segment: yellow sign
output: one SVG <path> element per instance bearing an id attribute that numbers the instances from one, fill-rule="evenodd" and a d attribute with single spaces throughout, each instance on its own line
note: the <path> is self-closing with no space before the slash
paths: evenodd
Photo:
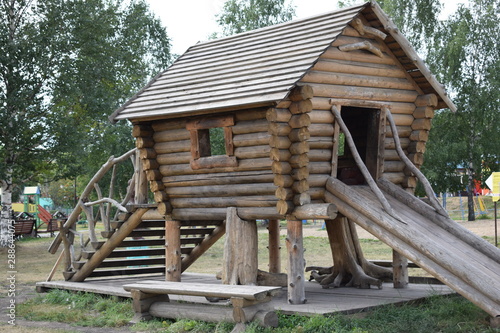
<path id="1" fill-rule="evenodd" d="M 490 176 L 486 181 L 487 186 L 489 187 L 492 192 L 492 196 L 493 202 L 498 201 L 500 200 L 500 172 L 493 172 Z"/>

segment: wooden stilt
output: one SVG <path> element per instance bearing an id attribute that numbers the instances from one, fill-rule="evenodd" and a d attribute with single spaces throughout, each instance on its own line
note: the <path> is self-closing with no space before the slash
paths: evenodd
<path id="1" fill-rule="evenodd" d="M 231 207 L 227 209 L 226 224 L 226 237 L 224 247 L 222 281 L 225 284 L 238 285 L 236 284 L 249 285 L 256 285 L 258 268 L 257 251 L 258 244 L 257 233 L 257 227 L 255 221 L 247 221 L 239 219 L 236 207 Z"/>
<path id="2" fill-rule="evenodd" d="M 180 226 L 180 222 L 175 220 L 165 220 L 165 260 L 166 268 L 165 277 L 166 281 L 181 282 L 181 269 Z"/>
<path id="3" fill-rule="evenodd" d="M 403 256 L 399 253 L 393 250 L 393 284 L 394 288 L 401 289 L 407 288 L 409 283 L 408 266 L 408 262 L 407 258 Z"/>
<path id="4" fill-rule="evenodd" d="M 269 234 L 269 244 L 268 248 L 269 252 L 269 273 L 281 273 L 280 248 L 280 229 L 279 220 L 272 219 L 274 220 L 269 220 L 268 230 Z"/>
<path id="5" fill-rule="evenodd" d="M 304 276 L 303 240 L 302 221 L 298 220 L 287 220 L 287 236 L 286 241 L 288 252 L 288 302 L 291 304 L 302 304 L 306 303 L 305 293 Z"/>

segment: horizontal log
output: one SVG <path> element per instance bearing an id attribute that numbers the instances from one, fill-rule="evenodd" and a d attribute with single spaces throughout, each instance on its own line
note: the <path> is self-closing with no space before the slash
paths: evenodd
<path id="1" fill-rule="evenodd" d="M 141 159 L 153 159 L 157 157 L 157 152 L 153 149 L 155 148 L 142 148 L 144 149 L 139 149 L 139 155 Z"/>
<path id="2" fill-rule="evenodd" d="M 292 214 L 295 218 L 299 220 L 320 219 L 327 219 L 331 220 L 335 219 L 338 213 L 338 209 L 337 209 L 336 205 L 329 203 L 322 204 L 309 204 L 295 207 L 295 208 Z"/>
<path id="3" fill-rule="evenodd" d="M 270 122 L 268 127 L 268 131 L 271 135 L 280 136 L 286 136 L 290 133 L 292 129 L 288 124 L 289 123 L 274 122 Z"/>
<path id="4" fill-rule="evenodd" d="M 286 136 L 271 136 L 269 140 L 269 143 L 270 147 L 280 149 L 287 149 L 289 148 L 291 144 L 291 140 Z"/>
<path id="5" fill-rule="evenodd" d="M 271 170 L 271 166 L 272 162 L 269 158 L 257 158 L 259 159 L 254 159 L 238 160 L 238 167 L 225 167 L 209 169 L 193 170 L 189 164 L 161 165 L 159 169 L 163 176 L 188 175 L 203 174 L 218 173 L 222 172 L 239 171 L 252 171 L 267 170 Z"/>
<path id="6" fill-rule="evenodd" d="M 260 146 L 238 147 L 234 150 L 234 155 L 239 159 L 247 159 L 262 158 L 269 157 L 271 152 L 271 147 L 268 145 L 260 145 Z"/>
<path id="7" fill-rule="evenodd" d="M 305 193 L 302 193 L 294 195 L 293 200 L 293 204 L 296 206 L 306 205 L 311 203 L 311 197 L 309 193 L 307 192 L 303 192 Z"/>
<path id="8" fill-rule="evenodd" d="M 310 136 L 321 137 L 333 136 L 334 130 L 333 122 L 332 124 L 314 124 L 314 123 L 309 126 L 309 131 L 312 135 Z"/>
<path id="9" fill-rule="evenodd" d="M 416 130 L 411 132 L 409 139 L 413 141 L 427 141 L 429 136 L 429 131 L 425 130 Z"/>
<path id="10" fill-rule="evenodd" d="M 409 156 L 408 157 L 412 163 L 418 166 L 422 165 L 424 161 L 424 158 L 422 153 L 411 153 L 407 155 Z"/>
<path id="11" fill-rule="evenodd" d="M 413 131 L 411 126 L 397 126 L 398 134 L 399 137 L 402 138 L 406 138 L 410 136 L 412 132 Z M 392 131 L 390 128 L 389 124 L 387 124 L 386 127 L 386 137 L 392 137 Z"/>
<path id="12" fill-rule="evenodd" d="M 427 119 L 425 118 L 423 119 L 415 119 L 415 120 L 411 126 L 412 130 L 430 130 L 431 128 L 431 119 Z"/>
<path id="13" fill-rule="evenodd" d="M 417 183 L 417 178 L 413 176 L 407 176 L 403 181 L 401 184 L 403 187 L 404 188 L 412 188 L 412 189 L 416 187 Z"/>
<path id="14" fill-rule="evenodd" d="M 357 62 L 342 60 L 333 61 L 326 59 L 320 59 L 311 70 L 319 71 L 364 75 L 368 75 L 380 77 L 406 78 L 406 73 L 399 67 L 392 64 L 381 64 Z"/>
<path id="15" fill-rule="evenodd" d="M 309 143 L 310 149 L 331 149 L 333 146 L 333 137 L 314 137 L 314 136 L 310 138 Z"/>
<path id="16" fill-rule="evenodd" d="M 238 162 L 235 156 L 218 155 L 216 156 L 210 156 L 197 159 L 190 160 L 190 165 L 193 170 L 207 169 L 220 168 L 229 167 L 233 167 L 233 168 L 238 166 Z"/>
<path id="17" fill-rule="evenodd" d="M 434 118 L 434 111 L 433 107 L 417 107 L 414 112 L 413 114 L 414 118 L 418 119 L 423 118 L 427 118 L 431 119 Z"/>
<path id="18" fill-rule="evenodd" d="M 149 181 L 155 181 L 160 180 L 162 179 L 162 175 L 160 171 L 157 169 L 153 169 L 151 170 L 147 170 L 145 171 L 146 175 L 146 179 Z"/>
<path id="19" fill-rule="evenodd" d="M 319 200 L 323 201 L 324 200 L 325 192 L 325 187 L 310 187 L 309 191 L 308 192 L 311 198 L 311 201 L 315 200 Z"/>
<path id="20" fill-rule="evenodd" d="M 207 129 L 218 127 L 226 127 L 234 125 L 234 117 L 231 115 L 213 115 L 215 116 L 203 117 L 199 117 L 192 119 L 188 120 L 186 124 L 186 129 L 190 131 L 192 130 Z"/>
<path id="21" fill-rule="evenodd" d="M 150 181 L 149 186 L 150 184 L 150 189 L 152 192 L 161 191 L 165 189 L 165 187 L 162 181 L 158 180 L 153 180 L 155 181 Z"/>
<path id="22" fill-rule="evenodd" d="M 391 137 L 387 138 L 385 138 L 385 140 L 384 145 L 385 149 L 395 149 L 395 142 L 393 138 Z M 410 139 L 408 138 L 400 138 L 400 142 L 402 149 L 407 149 L 410 143 Z"/>
<path id="23" fill-rule="evenodd" d="M 266 130 L 266 132 L 262 132 L 245 134 L 234 135 L 233 138 L 233 143 L 234 147 L 239 147 L 256 146 L 269 144 L 269 143 L 271 136 Z"/>
<path id="24" fill-rule="evenodd" d="M 272 160 L 275 161 L 283 161 L 285 162 L 289 161 L 291 157 L 291 153 L 288 149 L 284 149 L 272 148 L 269 155 Z"/>
<path id="25" fill-rule="evenodd" d="M 170 198 L 182 198 L 217 197 L 228 197 L 260 195 L 270 195 L 274 194 L 276 190 L 276 186 L 271 183 L 259 183 L 257 184 L 246 184 L 224 185 L 197 186 L 181 187 L 168 187 L 164 190 Z"/>
<path id="26" fill-rule="evenodd" d="M 346 53 L 339 50 L 338 47 L 331 46 L 322 54 L 321 59 L 330 59 L 350 61 L 371 63 L 380 64 L 385 64 L 392 65 L 394 62 L 393 58 L 387 55 L 380 57 L 362 50 L 356 51 L 357 50 Z"/>
<path id="27" fill-rule="evenodd" d="M 311 121 L 312 124 L 332 124 L 334 121 L 334 117 L 330 110 L 325 111 L 323 110 L 314 110 L 309 114 Z"/>
<path id="28" fill-rule="evenodd" d="M 275 197 L 280 200 L 286 200 L 284 201 L 290 200 L 293 198 L 294 194 L 293 190 L 290 188 L 286 188 L 280 187 L 275 190 Z"/>
<path id="29" fill-rule="evenodd" d="M 272 183 L 275 177 L 270 169 L 267 171 L 252 171 L 240 172 L 236 171 L 232 172 L 227 172 L 193 175 L 186 175 L 163 177 L 163 183 L 165 187 L 188 186 L 220 185 L 237 184 L 271 183 Z"/>
<path id="30" fill-rule="evenodd" d="M 268 131 L 269 123 L 266 119 L 256 119 L 258 120 L 244 121 L 240 121 L 236 122 L 234 126 L 232 126 L 232 131 L 233 135 L 242 134 L 254 133 L 259 132 L 263 132 Z"/>
<path id="31" fill-rule="evenodd" d="M 332 155 L 332 150 L 330 149 L 313 149 L 308 152 L 309 161 L 314 162 L 318 162 L 331 161 Z"/>
<path id="32" fill-rule="evenodd" d="M 393 114 L 393 118 L 396 125 L 397 126 L 411 126 L 415 119 L 413 116 L 414 115 L 404 114 Z"/>
<path id="33" fill-rule="evenodd" d="M 278 213 L 282 215 L 286 215 L 291 213 L 293 211 L 294 207 L 293 202 L 290 201 L 280 200 L 276 203 L 276 208 Z"/>
<path id="34" fill-rule="evenodd" d="M 266 119 L 270 122 L 283 122 L 287 123 L 290 119 L 292 116 L 291 112 L 287 109 L 271 108 L 270 110 L 269 108 L 266 114 Z"/>
<path id="35" fill-rule="evenodd" d="M 295 181 L 292 185 L 292 190 L 296 193 L 302 193 L 308 191 L 310 187 L 309 186 L 309 182 L 305 179 L 303 180 Z"/>
<path id="36" fill-rule="evenodd" d="M 335 85 L 317 84 L 313 84 L 315 95 L 320 97 L 339 98 L 348 98 L 364 100 L 390 101 L 403 102 L 414 102 L 419 93 L 413 90 L 402 90 L 382 88 L 363 87 Z"/>
<path id="37" fill-rule="evenodd" d="M 415 101 L 415 105 L 418 107 L 424 107 L 428 106 L 433 107 L 437 107 L 438 103 L 438 98 L 436 94 L 428 94 L 424 95 L 419 95 Z"/>
<path id="38" fill-rule="evenodd" d="M 290 174 L 294 180 L 300 180 L 308 178 L 310 174 L 309 169 L 308 167 L 302 167 L 304 168 L 293 169 Z"/>
<path id="39" fill-rule="evenodd" d="M 288 100 L 289 98 L 292 102 L 306 100 L 313 97 L 314 96 L 313 89 L 311 86 L 307 85 L 302 85 L 304 86 L 298 86 L 293 89 L 288 96 Z"/>
<path id="40" fill-rule="evenodd" d="M 329 84 L 353 86 L 370 87 L 380 88 L 399 89 L 411 90 L 415 88 L 412 83 L 406 78 L 379 76 L 363 75 L 347 73 L 337 73 L 318 71 L 310 71 L 303 77 L 303 81 L 312 83 Z"/>
<path id="41" fill-rule="evenodd" d="M 400 172 L 404 171 L 405 167 L 405 166 L 404 162 L 400 161 L 385 161 L 384 164 L 384 172 Z"/>
<path id="42" fill-rule="evenodd" d="M 313 108 L 311 99 L 309 97 L 309 99 L 293 102 L 290 104 L 289 109 L 292 114 L 296 114 L 307 113 L 311 112 Z"/>
<path id="43" fill-rule="evenodd" d="M 293 142 L 297 142 L 309 140 L 311 136 L 311 134 L 308 127 L 302 127 L 300 128 L 296 128 L 292 130 L 291 131 L 288 135 L 288 138 Z"/>
<path id="44" fill-rule="evenodd" d="M 426 149 L 426 142 L 420 141 L 413 141 L 409 144 L 408 148 L 408 152 L 411 153 L 425 153 Z"/>
<path id="45" fill-rule="evenodd" d="M 154 140 L 150 137 L 137 137 L 136 140 L 136 147 L 140 149 L 145 148 L 150 148 L 154 146 L 155 144 Z"/>
<path id="46" fill-rule="evenodd" d="M 191 141 L 189 140 L 179 140 L 181 141 L 164 142 L 156 143 L 154 146 L 155 151 L 156 149 L 157 154 L 164 154 L 180 152 L 190 152 L 191 150 Z"/>
<path id="47" fill-rule="evenodd" d="M 272 170 L 274 174 L 290 174 L 292 168 L 290 164 L 291 163 L 286 162 L 272 161 L 272 163 L 271 170 Z"/>
<path id="48" fill-rule="evenodd" d="M 143 169 L 146 170 L 150 170 L 157 169 L 159 168 L 159 164 L 157 160 L 155 159 L 143 159 L 142 161 Z"/>
<path id="49" fill-rule="evenodd" d="M 225 220 L 227 208 L 178 208 L 172 210 L 172 218 L 179 220 L 192 220 L 194 221 L 199 220 L 203 221 L 208 219 L 213 220 Z M 250 221 L 260 219 L 283 219 L 284 215 L 278 213 L 276 207 L 238 207 L 237 209 L 238 215 L 241 219 Z"/>
<path id="50" fill-rule="evenodd" d="M 170 202 L 174 208 L 196 208 L 211 207 L 215 208 L 234 207 L 273 207 L 277 204 L 277 199 L 274 194 L 272 195 L 239 196 L 233 197 L 213 197 L 195 198 L 197 197 L 189 198 L 171 198 Z"/>
<path id="51" fill-rule="evenodd" d="M 400 158 L 396 150 L 394 149 L 385 149 L 384 156 L 384 160 L 387 161 L 400 161 Z"/>
<path id="52" fill-rule="evenodd" d="M 153 193 L 154 200 L 156 203 L 160 203 L 168 200 L 168 198 L 167 194 L 163 191 L 157 191 Z"/>
<path id="53" fill-rule="evenodd" d="M 339 104 L 343 106 L 364 107 L 378 108 L 387 107 L 390 109 L 392 114 L 410 114 L 412 115 L 416 107 L 413 102 L 405 102 L 385 101 L 375 100 L 370 99 L 366 100 L 355 98 L 349 98 L 349 99 L 341 97 L 334 98 L 330 97 L 321 97 L 317 96 L 312 99 L 314 110 L 326 110 L 330 111 L 332 104 Z"/>
<path id="54" fill-rule="evenodd" d="M 403 172 L 384 172 L 382 178 L 383 178 L 389 181 L 394 184 L 402 184 L 406 177 Z"/>
<path id="55" fill-rule="evenodd" d="M 244 121 L 261 119 L 265 119 L 268 108 L 256 108 L 254 109 L 250 109 L 234 113 L 234 119 L 237 121 Z"/>
<path id="56" fill-rule="evenodd" d="M 296 155 L 292 155 L 292 156 L 289 161 L 290 165 L 294 168 L 300 168 L 308 166 L 309 160 L 307 153 L 303 153 L 305 154 Z"/>
<path id="57" fill-rule="evenodd" d="M 310 147 L 307 141 L 302 141 L 300 142 L 295 142 L 290 145 L 289 150 L 291 154 L 296 155 L 303 154 L 309 152 L 310 148 Z"/>
<path id="58" fill-rule="evenodd" d="M 152 128 L 149 124 L 134 124 L 132 130 L 132 136 L 136 138 L 139 137 L 150 137 L 152 136 L 154 132 Z"/>
<path id="59" fill-rule="evenodd" d="M 288 122 L 289 126 L 293 128 L 297 128 L 306 127 L 310 125 L 311 124 L 311 120 L 310 119 L 309 114 L 305 113 L 303 114 L 301 114 L 293 115 Z"/>
<path id="60" fill-rule="evenodd" d="M 310 187 L 324 187 L 326 184 L 326 182 L 329 177 L 329 175 L 313 174 L 307 178 L 307 179 L 309 183 Z"/>
<path id="61" fill-rule="evenodd" d="M 275 174 L 274 177 L 273 182 L 275 186 L 287 188 L 292 186 L 294 182 L 293 178 L 289 175 L 285 175 Z"/>
<path id="62" fill-rule="evenodd" d="M 166 120 L 156 121 L 151 124 L 153 125 L 151 125 L 155 132 L 167 131 L 177 129 L 185 129 L 186 127 L 186 120 L 184 119 L 176 119 L 174 120 Z"/>
<path id="63" fill-rule="evenodd" d="M 169 142 L 173 141 L 186 140 L 190 139 L 190 132 L 184 128 L 179 128 L 181 129 L 176 129 L 166 130 L 154 133 L 153 138 L 156 143 L 161 142 Z"/>
<path id="64" fill-rule="evenodd" d="M 310 162 L 308 165 L 309 172 L 312 174 L 330 174 L 331 170 L 331 162 Z"/>

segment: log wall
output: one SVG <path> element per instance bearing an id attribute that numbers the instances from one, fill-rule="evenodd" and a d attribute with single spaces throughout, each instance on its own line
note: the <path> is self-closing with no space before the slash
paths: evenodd
<path id="1" fill-rule="evenodd" d="M 411 77 L 400 64 L 381 39 L 366 33 L 362 36 L 353 27 L 348 26 L 341 35 L 330 46 L 306 75 L 302 78 L 301 83 L 312 87 L 313 91 L 310 133 L 310 174 L 321 174 L 326 165 L 316 168 L 315 163 L 322 163 L 328 161 L 328 154 L 322 153 L 332 148 L 331 136 L 334 130 L 333 117 L 330 112 L 332 101 L 341 105 L 364 107 L 372 105 L 387 106 L 391 111 L 395 120 L 403 148 L 412 162 L 418 166 L 422 164 L 431 119 L 434 114 L 434 108 L 437 104 L 437 99 L 423 94 Z M 397 155 L 390 127 L 387 124 L 384 159 L 384 176 L 397 184 L 412 188 L 417 184 L 414 177 L 408 173 Z M 366 41 L 381 51 L 381 56 L 366 50 L 340 51 L 344 47 Z"/>
<path id="2" fill-rule="evenodd" d="M 181 120 L 177 119 L 156 121 L 151 124 L 153 145 L 149 148 L 156 154 L 158 168 L 155 174 L 156 185 L 163 188 L 165 195 L 172 207 L 173 218 L 186 219 L 194 210 L 200 214 L 191 214 L 191 219 L 202 219 L 208 216 L 219 216 L 226 207 L 238 207 L 247 212 L 254 209 L 253 219 L 277 217 L 277 212 L 264 209 L 262 208 L 273 208 L 277 205 L 278 199 L 275 195 L 278 187 L 274 184 L 273 161 L 270 157 L 272 149 L 270 143 L 273 137 L 270 133 L 269 123 L 266 119 L 267 109 L 258 108 L 239 112 L 234 114 L 234 124 L 231 128 L 233 137 L 234 153 L 238 163 L 237 167 L 218 167 L 193 170 L 189 164 L 192 159 L 190 133 L 186 128 L 187 120 Z M 287 147 L 288 143 L 282 140 L 276 140 L 272 143 L 277 147 Z M 285 175 L 289 167 L 288 163 L 279 167 Z M 288 131 L 282 128 L 273 128 L 276 132 Z M 282 178 L 283 182 L 291 183 L 290 180 Z"/>

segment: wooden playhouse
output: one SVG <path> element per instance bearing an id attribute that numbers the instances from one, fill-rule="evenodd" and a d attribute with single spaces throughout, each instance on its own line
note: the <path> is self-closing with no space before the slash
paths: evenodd
<path id="1" fill-rule="evenodd" d="M 406 39 L 374 2 L 194 45 L 169 68 L 158 76 L 109 117 L 112 122 L 128 120 L 133 124 L 138 160 L 135 181 L 135 201 L 121 222 L 107 224 L 107 242 L 91 241 L 93 248 L 76 261 L 68 257 L 65 276 L 68 281 L 83 281 L 87 278 L 121 274 L 164 273 L 166 281 L 182 281 L 182 273 L 225 233 L 226 237 L 222 283 L 248 285 L 269 284 L 284 271 L 289 304 L 300 304 L 306 302 L 302 236 L 302 219 L 325 219 L 334 253 L 341 233 L 354 238 L 348 227 L 355 222 L 395 249 L 394 286 L 404 288 L 407 284 L 406 258 L 411 260 L 495 317 L 500 315 L 500 257 L 498 249 L 465 230 L 449 219 L 439 204 L 427 205 L 413 196 L 435 109 L 456 108 Z M 256 220 L 269 220 L 270 269 L 263 279 L 257 269 Z M 287 269 L 281 269 L 279 259 L 279 220 L 286 220 L 288 261 Z M 131 266 L 131 260 L 124 260 L 131 252 L 122 248 L 126 246 L 149 246 L 141 265 Z M 349 282 L 360 288 L 378 284 L 378 278 Z M 335 287 L 343 283 L 334 268 L 327 277 Z M 63 231 L 50 249 L 54 253 L 60 242 L 71 243 Z M 76 214 L 88 210 L 84 192 Z M 155 227 L 164 238 L 147 238 Z M 77 219 L 71 216 L 65 226 L 68 231 Z M 147 205 L 148 191 L 152 191 L 153 205 Z M 365 263 L 357 261 L 366 272 Z"/>

